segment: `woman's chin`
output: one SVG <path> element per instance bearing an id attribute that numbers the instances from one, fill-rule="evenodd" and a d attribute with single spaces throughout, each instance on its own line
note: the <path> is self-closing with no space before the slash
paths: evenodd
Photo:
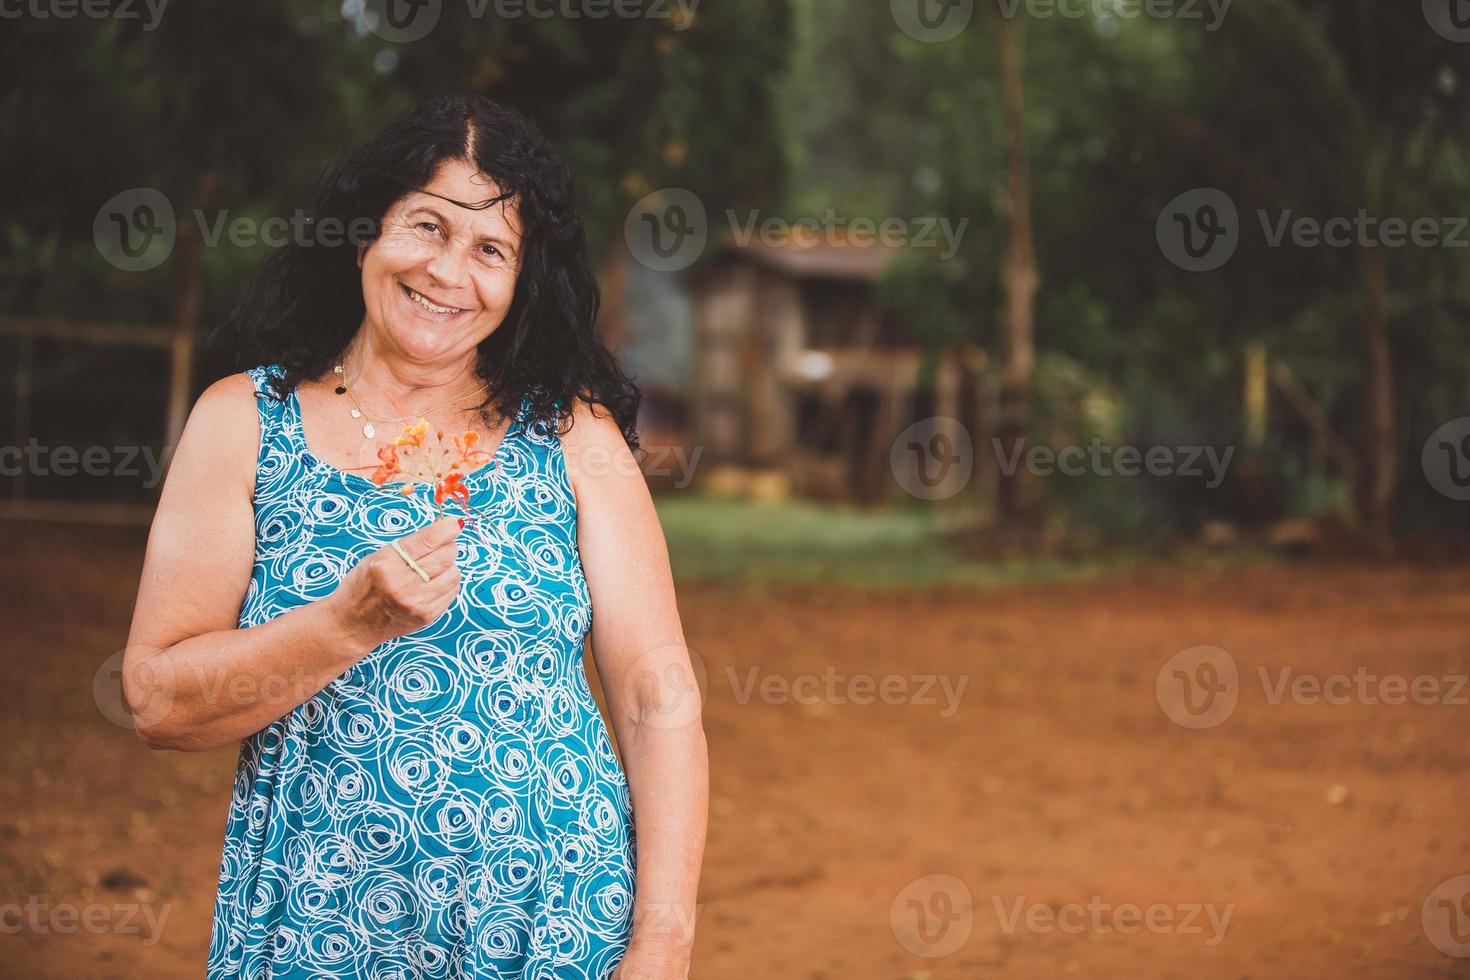
<path id="1" fill-rule="evenodd" d="M 458 342 L 464 336 L 461 331 L 430 327 L 426 328 L 422 325 L 396 325 L 388 330 L 393 345 L 405 359 L 420 363 L 433 363 L 453 356 L 462 349 Z"/>

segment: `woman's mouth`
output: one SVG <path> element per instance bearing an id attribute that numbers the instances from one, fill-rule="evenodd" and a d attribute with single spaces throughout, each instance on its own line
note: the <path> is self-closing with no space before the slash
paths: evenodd
<path id="1" fill-rule="evenodd" d="M 440 304 L 407 286 L 400 283 L 401 288 L 408 299 L 421 310 L 430 314 L 439 319 L 448 318 L 466 311 L 462 309 Z"/>

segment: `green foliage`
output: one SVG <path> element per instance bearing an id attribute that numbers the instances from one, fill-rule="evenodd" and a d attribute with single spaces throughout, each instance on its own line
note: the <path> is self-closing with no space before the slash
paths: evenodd
<path id="1" fill-rule="evenodd" d="M 1406 218 L 1463 216 L 1470 191 L 1466 132 L 1470 117 L 1470 46 L 1445 41 L 1432 31 L 1417 6 L 1329 0 L 1238 0 L 1216 32 L 1197 21 L 1084 17 L 1026 18 L 1026 123 L 1035 239 L 1041 276 L 1034 329 L 1039 350 L 1071 358 L 1123 395 L 1136 422 L 1129 440 L 1144 443 L 1163 415 L 1180 437 L 1238 441 L 1243 349 L 1261 339 L 1328 409 L 1333 427 L 1350 442 L 1361 434 L 1363 280 L 1358 249 L 1269 246 L 1260 217 L 1353 217 L 1367 205 L 1365 167 L 1370 140 L 1381 141 L 1387 154 L 1388 214 Z M 883 292 L 923 344 L 979 343 L 1002 355 L 1000 278 L 1006 224 L 999 207 L 1005 188 L 993 13 L 986 4 L 965 32 L 945 43 L 927 44 L 905 38 L 881 12 L 837 20 L 818 17 L 821 3 L 797 4 L 803 32 L 792 100 L 823 115 L 823 123 L 795 130 L 792 185 L 807 201 L 830 195 L 825 205 L 879 208 L 881 214 L 937 214 L 972 220 L 958 256 L 946 263 L 918 255 L 895 264 Z M 1418 473 L 1418 447 L 1436 424 L 1464 413 L 1470 357 L 1463 342 L 1470 305 L 1469 249 L 1404 247 L 1390 251 L 1387 311 L 1403 429 L 1402 523 L 1455 518 Z M 1155 240 L 1155 222 L 1167 201 L 1194 187 L 1220 187 L 1238 204 L 1242 244 L 1227 266 L 1207 274 L 1182 271 L 1165 259 Z M 1341 487 L 1324 493 L 1296 484 L 1312 478 L 1293 463 L 1314 453 L 1313 435 L 1278 398 L 1274 401 L 1269 465 L 1290 500 L 1339 500 Z M 1206 515 L 1230 516 L 1231 502 L 1221 495 L 1151 507 L 1153 524 L 1185 529 Z M 1095 512 L 1109 485 L 1056 502 L 1075 516 Z"/>
<path id="2" fill-rule="evenodd" d="M 10 149 L 0 203 L 7 252 L 0 256 L 0 305 L 11 311 L 152 322 L 167 321 L 177 289 L 172 262 L 147 272 L 121 273 L 103 261 L 91 244 L 92 220 L 105 200 L 130 187 L 155 187 L 167 196 L 182 223 L 202 204 L 210 218 L 291 216 L 330 161 L 429 94 L 455 89 L 479 91 L 514 104 L 538 120 L 558 142 L 577 175 L 594 253 L 605 252 L 632 202 L 657 186 L 686 186 L 715 208 L 772 201 L 782 192 L 783 168 L 770 86 L 788 60 L 785 0 L 699 4 L 691 22 L 659 18 L 498 17 L 492 4 L 477 18 L 469 4 L 445 3 L 437 26 L 420 40 L 394 45 L 367 30 L 358 5 L 319 0 L 193 0 L 169 5 L 152 31 L 131 20 L 7 19 L 0 43 L 0 143 Z M 206 324 L 221 318 L 265 249 L 225 245 L 205 249 Z M 216 184 L 210 201 L 195 199 L 205 174 Z"/>

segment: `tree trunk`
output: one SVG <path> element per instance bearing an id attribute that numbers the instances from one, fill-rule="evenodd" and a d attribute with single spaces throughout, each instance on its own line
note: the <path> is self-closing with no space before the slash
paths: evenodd
<path id="1" fill-rule="evenodd" d="M 175 254 L 177 259 L 170 353 L 170 378 L 165 435 L 165 459 L 171 459 L 184 427 L 191 396 L 196 334 L 202 300 L 203 254 L 199 231 L 188 209 L 182 209 L 177 224 Z M 193 207 L 200 209 L 208 208 L 214 198 L 218 184 L 218 175 L 210 169 L 199 176 L 195 183 Z"/>
<path id="2" fill-rule="evenodd" d="M 1387 287 L 1386 256 L 1382 245 L 1360 244 L 1364 307 L 1362 329 L 1365 355 L 1363 448 L 1360 453 L 1362 466 L 1357 493 L 1359 510 L 1367 530 L 1382 548 L 1386 548 L 1391 536 L 1392 507 L 1396 484 L 1392 363 L 1385 319 L 1385 299 Z M 1382 137 L 1376 131 L 1370 138 L 1366 162 L 1366 193 L 1369 213 L 1377 219 L 1384 214 L 1386 154 Z"/>
<path id="3" fill-rule="evenodd" d="M 1034 299 L 1039 283 L 1033 246 L 1029 191 L 1029 176 L 1024 127 L 1024 24 L 1019 18 L 1001 17 L 999 23 L 1000 66 L 1007 173 L 1006 209 L 1009 229 L 1002 276 L 1006 304 L 1005 323 L 1006 357 L 1001 376 L 999 441 L 1003 459 L 1017 459 L 1016 450 L 1029 429 L 1032 382 L 1035 362 L 1033 331 Z M 1023 531 L 1034 515 L 1034 487 L 1024 466 L 1016 466 L 1010 474 L 1002 473 L 998 486 L 997 515 L 1002 524 Z"/>
<path id="4" fill-rule="evenodd" d="M 611 239 L 601 270 L 601 304 L 597 326 L 604 344 L 616 353 L 621 353 L 628 340 L 628 328 L 626 316 L 626 289 L 628 254 L 620 225 Z"/>

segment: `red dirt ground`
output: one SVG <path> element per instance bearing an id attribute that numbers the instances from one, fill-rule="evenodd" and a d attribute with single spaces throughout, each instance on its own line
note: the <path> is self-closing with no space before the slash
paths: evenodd
<path id="1" fill-rule="evenodd" d="M 1470 668 L 1470 571 L 1306 566 L 1146 572 L 1127 582 L 942 593 L 778 592 L 690 585 L 680 592 L 687 633 L 709 676 L 706 716 L 713 770 L 711 822 L 694 978 L 1213 978 L 1470 977 L 1470 962 L 1435 947 L 1455 940 L 1445 910 L 1425 928 L 1420 907 L 1438 884 L 1470 870 L 1470 690 L 1450 690 Z M 0 907 L 0 977 L 201 978 L 234 753 L 153 754 L 98 711 L 92 678 L 124 641 L 141 559 L 142 532 L 2 526 L 7 679 L 0 697 Z M 1218 727 L 1192 731 L 1168 720 L 1155 695 L 1155 677 L 1173 653 L 1205 643 L 1226 649 L 1239 667 L 1238 706 Z M 1283 667 L 1300 676 L 1446 677 L 1433 703 L 1371 704 L 1354 688 L 1344 705 L 1270 699 Z M 941 718 L 942 703 L 853 704 L 854 686 L 825 697 L 828 671 L 847 678 L 896 676 L 913 691 L 926 674 L 967 681 L 956 711 Z M 92 907 L 96 928 L 62 933 L 68 919 L 21 920 L 12 907 L 32 901 L 48 912 Z M 167 917 L 158 936 L 135 934 L 121 907 L 140 903 Z M 760 697 L 759 683 L 780 685 L 815 676 L 822 698 Z M 1128 902 L 1154 917 L 1155 928 L 1130 929 Z M 1200 907 L 1232 916 L 1220 935 Z M 758 694 L 740 703 L 754 667 Z M 1457 925 L 1470 929 L 1470 899 Z"/>

